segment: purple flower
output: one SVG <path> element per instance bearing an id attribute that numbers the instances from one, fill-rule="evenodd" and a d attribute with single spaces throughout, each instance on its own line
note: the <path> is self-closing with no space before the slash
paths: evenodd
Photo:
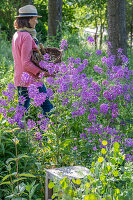
<path id="1" fill-rule="evenodd" d="M 92 55 L 88 52 L 85 52 L 85 54 L 88 58 L 89 57 Z"/>
<path id="2" fill-rule="evenodd" d="M 105 79 L 102 83 L 104 87 L 105 85 L 107 87 L 109 84 L 110 83 L 106 80 Z"/>
<path id="3" fill-rule="evenodd" d="M 101 55 L 102 53 L 102 51 L 98 49 L 96 51 L 96 55 Z"/>
<path id="4" fill-rule="evenodd" d="M 92 114 L 91 114 L 89 115 L 88 116 L 88 120 L 91 121 L 96 121 L 96 116 Z"/>
<path id="5" fill-rule="evenodd" d="M 48 76 L 47 81 L 50 85 L 54 85 L 55 81 L 53 77 L 49 77 Z"/>
<path id="6" fill-rule="evenodd" d="M 74 149 L 72 150 L 77 150 L 77 146 L 76 146 L 72 148 Z"/>
<path id="7" fill-rule="evenodd" d="M 48 65 L 49 64 L 45 61 L 41 60 L 39 63 L 40 68 L 45 69 L 49 68 L 47 67 Z"/>
<path id="8" fill-rule="evenodd" d="M 46 54 L 44 54 L 43 58 L 44 56 L 44 60 L 49 61 L 50 60 L 50 56 L 47 52 Z"/>
<path id="9" fill-rule="evenodd" d="M 37 83 L 33 84 L 32 83 L 29 87 L 28 85 L 28 91 L 29 97 L 33 99 L 33 101 L 31 102 L 35 107 L 40 106 L 45 102 L 47 95 L 46 93 L 40 93 L 38 87 L 39 86 L 42 86 L 40 84 L 41 84 L 39 81 L 39 85 Z"/>
<path id="10" fill-rule="evenodd" d="M 97 82 L 92 81 L 91 83 L 91 87 L 98 93 L 101 91 L 101 87 L 99 86 Z"/>
<path id="11" fill-rule="evenodd" d="M 127 57 L 125 55 L 121 55 L 122 62 L 123 66 L 124 64 L 128 64 L 128 62 L 129 62 Z"/>
<path id="12" fill-rule="evenodd" d="M 89 98 L 89 99 L 91 103 L 95 103 L 98 102 L 98 97 L 95 95 L 91 95 Z"/>
<path id="13" fill-rule="evenodd" d="M 72 117 L 75 117 L 80 116 L 84 114 L 85 114 L 85 110 L 86 110 L 82 105 L 80 108 L 70 114 L 72 114 Z"/>
<path id="14" fill-rule="evenodd" d="M 94 67 L 94 71 L 99 73 L 99 74 L 103 73 L 103 69 L 99 67 L 96 65 Z"/>
<path id="15" fill-rule="evenodd" d="M 105 64 L 109 67 L 112 67 L 114 65 L 115 61 L 115 56 L 113 55 L 109 56 L 108 59 L 105 55 L 101 60 L 104 66 Z"/>
<path id="16" fill-rule="evenodd" d="M 92 114 L 98 114 L 98 110 L 95 108 L 90 108 L 91 115 Z"/>
<path id="17" fill-rule="evenodd" d="M 47 95 L 48 97 L 52 97 L 54 93 L 51 88 L 47 88 Z"/>
<path id="18" fill-rule="evenodd" d="M 20 104 L 24 104 L 24 103 L 26 99 L 26 97 L 20 96 L 19 99 Z"/>
<path id="19" fill-rule="evenodd" d="M 27 84 L 31 82 L 32 81 L 32 77 L 26 72 L 23 72 L 21 77 L 22 85 L 23 83 Z"/>
<path id="20" fill-rule="evenodd" d="M 103 112 L 101 113 L 107 114 L 108 110 L 109 109 L 108 104 L 103 103 L 103 104 L 100 105 L 100 112 Z"/>
<path id="21" fill-rule="evenodd" d="M 126 101 L 126 103 L 130 102 L 131 99 L 130 94 L 128 94 L 124 96 L 124 98 Z"/>
<path id="22" fill-rule="evenodd" d="M 67 98 L 63 98 L 63 106 L 67 105 L 69 103 L 69 99 Z"/>
<path id="23" fill-rule="evenodd" d="M 36 132 L 34 136 L 34 140 L 40 141 L 41 139 L 42 141 L 42 136 L 40 132 Z"/>
<path id="24" fill-rule="evenodd" d="M 123 50 L 124 49 L 118 48 L 117 52 L 119 56 L 119 54 L 122 54 Z"/>
<path id="25" fill-rule="evenodd" d="M 69 62 L 73 63 L 74 62 L 74 58 L 73 57 L 69 57 Z"/>
<path id="26" fill-rule="evenodd" d="M 14 119 L 13 119 L 10 117 L 7 118 L 8 124 L 9 122 L 12 126 L 15 122 Z"/>
<path id="27" fill-rule="evenodd" d="M 7 100 L 1 99 L 0 100 L 0 105 L 5 106 L 9 105 L 8 104 Z"/>
<path id="28" fill-rule="evenodd" d="M 87 38 L 87 40 L 90 44 L 94 42 L 94 38 L 90 36 Z"/>
<path id="29" fill-rule="evenodd" d="M 8 91 L 10 91 L 11 89 L 11 91 L 15 90 L 15 87 L 13 83 L 12 85 L 11 81 L 8 85 Z"/>
<path id="30" fill-rule="evenodd" d="M 87 134 L 85 133 L 81 133 L 80 138 L 87 138 Z"/>
<path id="31" fill-rule="evenodd" d="M 109 89 L 109 90 L 111 93 L 113 97 L 113 98 L 117 98 L 116 97 L 123 94 L 123 90 L 122 85 L 118 84 L 120 85 L 111 86 Z"/>
<path id="32" fill-rule="evenodd" d="M 84 64 L 80 64 L 77 69 L 79 74 L 81 72 L 84 70 L 85 66 Z"/>
<path id="33" fill-rule="evenodd" d="M 37 86 L 34 84 L 30 84 L 30 86 L 28 88 L 29 97 L 32 98 L 33 98 L 39 94 L 39 90 Z"/>
<path id="34" fill-rule="evenodd" d="M 81 63 L 81 59 L 80 58 L 76 58 L 74 61 L 75 64 L 80 64 Z"/>
<path id="35" fill-rule="evenodd" d="M 123 69 L 119 69 L 115 75 L 115 78 L 119 79 L 124 78 L 124 70 Z"/>
<path id="36" fill-rule="evenodd" d="M 107 89 L 105 92 L 104 90 L 103 97 L 105 97 L 108 101 L 109 99 L 109 101 L 113 99 L 112 95 Z"/>
<path id="37" fill-rule="evenodd" d="M 27 127 L 28 125 L 28 130 L 30 130 L 36 127 L 36 124 L 33 120 L 29 119 L 28 118 Z"/>
<path id="38" fill-rule="evenodd" d="M 39 113 L 37 116 L 37 117 L 41 119 L 44 118 L 44 115 Z"/>
<path id="39" fill-rule="evenodd" d="M 93 148 L 94 151 L 98 149 L 97 148 L 96 146 L 94 147 Z"/>
<path id="40" fill-rule="evenodd" d="M 112 47 L 110 46 L 112 46 L 110 41 L 106 41 L 105 43 L 107 44 L 109 49 Z"/>
<path id="41" fill-rule="evenodd" d="M 85 66 L 88 66 L 88 61 L 89 60 L 85 59 L 84 58 L 83 63 Z"/>
<path id="42" fill-rule="evenodd" d="M 31 103 L 36 107 L 40 106 L 45 102 L 47 95 L 46 93 L 39 93 L 38 95 L 34 96 L 33 101 Z"/>
<path id="43" fill-rule="evenodd" d="M 112 112 L 112 118 L 116 118 L 117 117 L 119 112 L 117 108 L 115 109 L 113 109 Z"/>
<path id="44" fill-rule="evenodd" d="M 68 47 L 67 40 L 61 40 L 61 49 L 66 50 Z"/>
<path id="45" fill-rule="evenodd" d="M 16 109 L 14 107 L 10 107 L 8 111 L 9 112 L 14 112 Z"/>

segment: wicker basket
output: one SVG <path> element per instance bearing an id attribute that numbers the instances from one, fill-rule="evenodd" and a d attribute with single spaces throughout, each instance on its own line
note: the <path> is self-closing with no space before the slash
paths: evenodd
<path id="1" fill-rule="evenodd" d="M 62 55 L 62 51 L 60 49 L 53 47 L 47 47 L 49 48 L 45 48 L 45 52 L 50 56 L 50 60 L 47 62 L 53 62 L 55 64 L 56 63 L 60 63 L 61 61 Z"/>
<path id="2" fill-rule="evenodd" d="M 37 49 L 33 49 L 31 52 L 31 60 L 35 65 L 39 67 L 39 63 L 41 60 L 45 60 L 44 59 L 43 55 L 48 54 L 50 59 L 46 62 L 50 63 L 51 62 L 55 64 L 58 63 L 62 62 L 61 61 L 62 55 L 62 50 L 58 49 L 59 48 L 52 47 L 44 48 L 42 44 L 40 44 L 40 50 L 39 48 Z"/>

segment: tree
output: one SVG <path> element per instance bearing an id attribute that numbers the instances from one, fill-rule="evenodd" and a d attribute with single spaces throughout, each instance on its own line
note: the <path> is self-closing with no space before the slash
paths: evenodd
<path id="1" fill-rule="evenodd" d="M 61 36 L 62 26 L 61 27 L 62 19 L 62 12 L 63 0 L 48 0 L 48 37 L 51 38 L 52 38 L 54 35 L 56 39 L 59 40 L 60 40 Z"/>
<path id="2" fill-rule="evenodd" d="M 111 52 L 114 56 L 115 55 L 117 54 L 117 50 L 118 48 L 122 48 L 125 55 L 127 55 L 127 42 L 126 25 L 126 0 L 108 0 L 108 19 L 108 31 L 109 41 L 110 41 L 112 46 L 111 47 Z"/>

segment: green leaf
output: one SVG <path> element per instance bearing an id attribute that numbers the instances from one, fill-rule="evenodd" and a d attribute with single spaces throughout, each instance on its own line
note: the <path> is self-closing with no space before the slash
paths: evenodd
<path id="1" fill-rule="evenodd" d="M 19 181 L 26 179 L 27 178 L 20 178 L 13 180 L 13 184 Z"/>
<path id="2" fill-rule="evenodd" d="M 2 179 L 2 183 L 4 181 L 12 175 L 10 174 L 8 175 L 7 175 Z"/>
<path id="3" fill-rule="evenodd" d="M 27 177 L 31 177 L 35 178 L 36 177 L 32 174 L 19 174 L 20 178 L 22 176 Z"/>
<path id="4" fill-rule="evenodd" d="M 69 143 L 73 142 L 73 139 L 67 139 L 61 143 L 60 147 L 65 147 L 69 145 Z"/>
<path id="5" fill-rule="evenodd" d="M 77 179 L 75 183 L 78 185 L 80 185 L 81 184 L 81 180 L 79 179 Z"/>
<path id="6" fill-rule="evenodd" d="M 33 187 L 32 187 L 30 195 L 31 199 L 32 197 L 33 196 L 36 189 L 36 187 L 40 184 L 37 184 Z"/>
<path id="7" fill-rule="evenodd" d="M 7 165 L 9 162 L 18 160 L 18 158 L 9 158 L 6 162 Z"/>
<path id="8" fill-rule="evenodd" d="M 32 186 L 29 184 L 27 184 L 25 188 L 29 193 L 30 191 Z"/>
<path id="9" fill-rule="evenodd" d="M 19 156 L 18 154 L 18 158 L 22 159 L 20 158 L 26 158 L 30 156 L 24 154 L 20 154 Z"/>
<path id="10" fill-rule="evenodd" d="M 19 189 L 20 193 L 23 193 L 25 189 L 26 186 L 23 182 L 19 184 Z M 16 192 L 17 194 L 18 190 L 18 186 L 16 186 L 14 192 Z"/>
<path id="11" fill-rule="evenodd" d="M 47 144 L 47 148 L 48 146 L 50 150 L 53 151 L 54 151 L 54 149 L 52 145 L 48 143 Z"/>
<path id="12" fill-rule="evenodd" d="M 6 184 L 10 185 L 12 183 L 9 181 L 5 182 L 0 183 L 0 185 L 2 185 Z"/>
<path id="13" fill-rule="evenodd" d="M 52 182 L 51 181 L 48 185 L 48 188 L 51 189 L 54 187 L 54 183 Z"/>

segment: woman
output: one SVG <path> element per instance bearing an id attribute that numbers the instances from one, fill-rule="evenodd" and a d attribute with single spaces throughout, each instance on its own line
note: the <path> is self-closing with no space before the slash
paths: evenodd
<path id="1" fill-rule="evenodd" d="M 20 15 L 16 16 L 16 19 L 14 23 L 14 27 L 17 31 L 14 35 L 12 41 L 12 50 L 14 62 L 14 67 L 15 71 L 14 78 L 15 85 L 18 89 L 18 96 L 24 96 L 26 99 L 24 105 L 24 107 L 28 110 L 30 99 L 28 95 L 28 91 L 27 87 L 33 82 L 28 83 L 22 83 L 22 74 L 25 72 L 29 74 L 32 79 L 30 79 L 35 81 L 39 79 L 39 75 L 42 71 L 41 69 L 34 64 L 31 60 L 31 53 L 32 49 L 36 49 L 38 44 L 38 42 L 36 38 L 36 32 L 35 27 L 38 22 L 38 18 L 42 16 L 38 16 L 37 11 L 37 9 L 32 5 L 27 5 L 25 6 L 20 8 L 19 10 L 19 14 Z M 43 110 L 43 113 L 46 117 L 46 113 L 50 111 L 53 107 L 53 106 L 47 98 L 43 104 L 41 106 Z M 46 93 L 46 89 L 44 85 L 41 87 L 39 87 L 39 92 L 42 93 Z M 48 72 L 43 72 L 45 76 L 49 76 Z"/>

